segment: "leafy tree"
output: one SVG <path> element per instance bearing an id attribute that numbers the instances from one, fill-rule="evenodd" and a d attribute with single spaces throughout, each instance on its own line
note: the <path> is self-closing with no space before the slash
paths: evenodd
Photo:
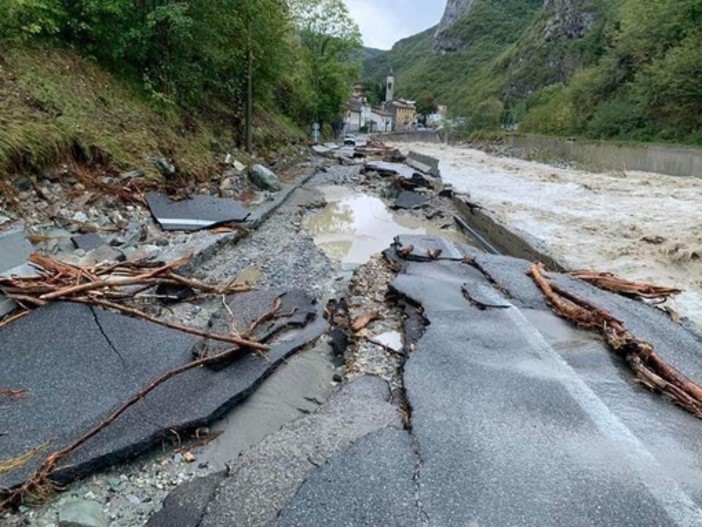
<path id="1" fill-rule="evenodd" d="M 430 115 L 434 113 L 439 109 L 432 95 L 426 95 L 417 99 L 416 103 L 417 111 L 420 114 L 425 116 Z"/>
<path id="2" fill-rule="evenodd" d="M 297 29 L 302 43 L 306 51 L 306 57 L 309 62 L 317 98 L 315 112 L 318 121 L 329 123 L 334 122 L 340 112 L 343 103 L 349 95 L 351 85 L 360 73 L 360 61 L 362 46 L 359 28 L 349 14 L 347 7 L 342 0 L 292 0 L 292 10 Z"/>
<path id="3" fill-rule="evenodd" d="M 368 100 L 369 103 L 374 106 L 378 105 L 385 101 L 385 88 L 384 84 L 370 80 L 364 80 L 362 84 L 364 94 Z"/>

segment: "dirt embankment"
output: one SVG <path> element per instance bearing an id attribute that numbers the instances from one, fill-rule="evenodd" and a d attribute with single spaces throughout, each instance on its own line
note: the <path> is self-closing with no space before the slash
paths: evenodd
<path id="1" fill-rule="evenodd" d="M 489 155 L 481 151 L 459 147 L 413 143 L 398 145 L 402 150 L 414 150 L 440 158 L 443 179 L 461 191 L 470 193 L 474 201 L 498 213 L 505 221 L 543 240 L 549 249 L 572 269 L 594 269 L 613 272 L 627 278 L 650 281 L 683 288 L 685 292 L 671 303 L 674 307 L 702 328 L 702 179 L 682 178 L 642 172 L 618 172 L 596 173 Z"/>

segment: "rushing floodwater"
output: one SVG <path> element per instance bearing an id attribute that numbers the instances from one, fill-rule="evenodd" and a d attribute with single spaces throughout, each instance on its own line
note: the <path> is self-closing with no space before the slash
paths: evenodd
<path id="1" fill-rule="evenodd" d="M 392 145 L 405 151 L 414 150 L 440 159 L 442 178 L 460 191 L 470 193 L 474 201 L 498 214 L 504 221 L 541 239 L 552 253 L 572 269 L 592 269 L 611 272 L 631 280 L 642 280 L 682 288 L 685 292 L 670 302 L 672 306 L 702 329 L 702 179 L 677 177 L 649 173 L 617 171 L 600 173 L 558 168 L 549 165 L 511 158 L 498 157 L 473 149 L 436 144 L 412 143 Z"/>

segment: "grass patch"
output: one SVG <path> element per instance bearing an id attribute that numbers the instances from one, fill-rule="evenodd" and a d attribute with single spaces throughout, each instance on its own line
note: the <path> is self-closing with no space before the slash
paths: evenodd
<path id="1" fill-rule="evenodd" d="M 217 164 L 225 152 L 236 153 L 238 130 L 234 130 L 235 117 L 225 108 L 195 116 L 174 107 L 160 108 L 137 87 L 116 78 L 93 61 L 81 57 L 69 50 L 0 46 L 0 169 L 5 175 L 27 170 L 38 171 L 71 157 L 88 162 L 109 162 L 124 170 L 137 168 L 154 173 L 147 158 L 153 154 L 173 159 L 182 173 L 195 176 L 204 176 L 217 169 Z M 257 107 L 256 146 L 264 150 L 302 140 L 303 136 L 294 124 Z"/>

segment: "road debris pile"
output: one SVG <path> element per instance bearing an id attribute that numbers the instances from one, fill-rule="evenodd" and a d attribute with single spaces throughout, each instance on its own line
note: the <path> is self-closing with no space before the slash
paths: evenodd
<path id="1" fill-rule="evenodd" d="M 186 257 L 167 264 L 145 261 L 133 261 L 114 264 L 101 264 L 88 268 L 68 264 L 34 252 L 28 259 L 37 271 L 37 275 L 0 277 L 0 292 L 20 305 L 22 310 L 0 321 L 0 327 L 26 315 L 30 309 L 46 305 L 51 302 L 66 301 L 111 309 L 172 328 L 208 338 L 222 341 L 252 349 L 265 349 L 259 344 L 234 335 L 215 335 L 162 320 L 144 311 L 125 304 L 126 300 L 146 300 L 150 299 L 175 300 L 203 295 L 223 296 L 249 291 L 250 287 L 230 282 L 222 285 L 210 284 L 181 275 L 175 271 L 191 259 Z M 158 294 L 159 290 L 165 290 L 167 294 Z"/>
<path id="2" fill-rule="evenodd" d="M 611 314 L 561 287 L 552 283 L 545 275 L 543 265 L 536 264 L 531 267 L 529 273 L 545 296 L 556 313 L 580 327 L 597 331 L 601 333 L 611 350 L 623 358 L 637 377 L 638 382 L 652 391 L 665 394 L 677 404 L 697 417 L 702 418 L 702 386 L 690 380 L 658 355 L 651 343 L 638 338 L 628 331 L 622 321 L 617 319 Z M 605 283 L 607 289 L 619 292 L 623 289 L 647 298 L 654 293 L 656 298 L 670 294 L 670 289 L 661 288 L 647 284 L 631 284 L 604 276 L 576 273 L 577 277 L 589 282 L 593 281 L 599 286 Z"/>

